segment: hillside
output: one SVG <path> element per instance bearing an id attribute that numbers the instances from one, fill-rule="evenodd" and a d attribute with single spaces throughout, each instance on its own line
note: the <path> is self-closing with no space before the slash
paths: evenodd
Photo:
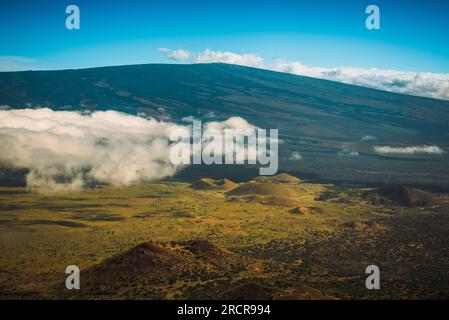
<path id="1" fill-rule="evenodd" d="M 272 262 L 253 259 L 233 253 L 205 240 L 193 240 L 181 242 L 155 243 L 143 243 L 124 252 L 114 256 L 83 272 L 84 286 L 77 294 L 76 298 L 85 298 L 108 299 L 116 297 L 127 297 L 151 299 L 178 298 L 184 298 L 189 299 L 193 297 L 212 298 L 240 299 L 242 295 L 247 299 L 251 299 L 253 295 L 267 300 L 287 298 L 294 299 L 307 299 L 311 296 L 318 298 L 323 297 L 318 291 L 306 286 L 301 290 L 287 290 L 271 286 L 267 288 L 255 283 L 254 275 L 262 276 L 260 280 L 267 281 L 272 275 L 268 272 L 264 272 L 265 267 L 278 270 L 282 270 L 281 266 L 276 266 Z M 228 278 L 223 284 L 216 279 Z M 66 297 L 66 292 L 62 292 L 62 297 Z"/>
<path id="2" fill-rule="evenodd" d="M 436 202 L 433 200 L 433 196 L 431 193 L 418 189 L 406 186 L 391 186 L 375 190 L 369 191 L 363 194 L 363 198 L 368 201 L 372 204 L 386 204 L 397 205 L 409 207 L 423 207 L 430 206 Z"/>
<path id="3" fill-rule="evenodd" d="M 240 116 L 262 128 L 277 128 L 283 143 L 280 147 L 281 171 L 323 179 L 345 182 L 376 182 L 429 185 L 449 188 L 449 174 L 446 169 L 449 163 L 448 153 L 437 155 L 415 154 L 383 154 L 374 152 L 374 146 L 397 146 L 436 145 L 446 149 L 449 139 L 449 101 L 403 95 L 323 80 L 233 65 L 219 64 L 167 65 L 161 64 L 150 64 L 73 70 L 0 73 L 0 106 L 18 108 L 47 106 L 57 110 L 101 110 L 112 109 L 127 113 L 150 116 L 161 120 L 181 123 L 183 117 L 194 116 L 204 121 L 223 120 L 231 116 Z M 302 161 L 291 159 L 292 152 L 300 152 Z M 225 177 L 219 173 L 215 178 Z"/>
<path id="4" fill-rule="evenodd" d="M 297 190 L 280 184 L 272 183 L 249 182 L 244 184 L 243 184 L 233 190 L 226 193 L 230 196 L 250 196 L 254 195 L 269 196 L 277 196 L 294 197 L 302 194 L 301 190 Z"/>
<path id="5" fill-rule="evenodd" d="M 75 70 L 20 72 L 0 72 L 0 104 L 22 109 L 29 104 L 33 106 L 45 106 L 60 110 L 81 109 L 97 110 L 110 109 L 131 113 L 144 112 L 163 118 L 169 114 L 175 121 L 190 115 L 200 115 L 207 112 L 213 112 L 218 116 L 240 115 L 260 124 L 286 120 L 285 116 L 301 121 L 297 125 L 304 128 L 310 125 L 329 125 L 327 129 L 309 128 L 311 135 L 329 136 L 336 128 L 341 136 L 345 133 L 351 136 L 350 131 L 368 126 L 365 130 L 372 130 L 372 125 L 381 122 L 383 126 L 389 125 L 407 130 L 414 129 L 430 134 L 429 129 L 425 130 L 423 121 L 431 122 L 435 125 L 431 131 L 442 129 L 442 138 L 449 137 L 447 127 L 442 125 L 449 120 L 449 101 L 438 100 L 391 93 L 328 81 L 259 69 L 223 64 L 165 65 L 160 64 L 107 67 Z M 381 138 L 381 134 L 375 128 L 376 137 Z M 264 119 L 263 115 L 269 115 L 271 119 Z"/>
<path id="6" fill-rule="evenodd" d="M 223 191 L 234 189 L 239 185 L 230 180 L 225 178 L 220 180 L 216 180 L 208 178 L 203 178 L 195 182 L 190 186 L 192 189 L 208 191 L 211 190 L 225 190 Z"/>

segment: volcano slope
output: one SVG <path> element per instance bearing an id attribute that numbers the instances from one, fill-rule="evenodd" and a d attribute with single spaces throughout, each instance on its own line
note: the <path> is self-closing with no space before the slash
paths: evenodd
<path id="1" fill-rule="evenodd" d="M 7 108 L 47 107 L 56 110 L 87 112 L 110 109 L 134 115 L 141 115 L 164 121 L 183 123 L 183 118 L 191 116 L 206 121 L 222 121 L 232 116 L 239 116 L 258 127 L 265 129 L 279 129 L 279 137 L 283 143 L 280 147 L 280 170 L 292 172 L 298 171 L 332 182 L 366 182 L 429 185 L 449 188 L 449 153 L 433 154 L 385 154 L 374 151 L 376 146 L 403 147 L 433 145 L 445 148 L 449 139 L 449 101 L 403 95 L 329 81 L 258 69 L 226 64 L 204 64 L 182 65 L 148 64 L 141 65 L 106 67 L 76 70 L 11 72 L 0 72 L 0 107 Z M 302 159 L 299 170 L 298 161 L 292 160 L 292 154 L 299 152 Z M 202 171 L 196 179 L 212 175 L 207 171 Z M 222 172 L 221 177 L 233 178 Z"/>
<path id="2" fill-rule="evenodd" d="M 101 263 L 86 270 L 82 274 L 84 285 L 77 293 L 76 298 L 84 298 L 107 299 L 116 298 L 149 299 L 164 299 L 168 298 L 183 299 L 250 299 L 254 296 L 268 300 L 275 299 L 294 299 L 327 298 L 319 291 L 299 284 L 289 287 L 278 287 L 272 279 L 279 273 L 287 272 L 288 265 L 276 265 L 273 261 L 265 260 L 258 260 L 239 255 L 223 249 L 208 241 L 202 240 L 180 242 L 144 243 L 112 257 Z M 61 297 L 67 297 L 63 292 Z"/>

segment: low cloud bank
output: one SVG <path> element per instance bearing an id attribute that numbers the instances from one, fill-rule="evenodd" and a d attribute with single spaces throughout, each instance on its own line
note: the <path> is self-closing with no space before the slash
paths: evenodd
<path id="1" fill-rule="evenodd" d="M 42 109 L 0 110 L 0 144 L 2 148 L 0 155 L 0 165 L 18 168 L 26 168 L 30 170 L 26 178 L 28 187 L 61 191 L 78 190 L 91 182 L 118 185 L 126 185 L 140 181 L 155 180 L 174 175 L 180 167 L 172 164 L 170 160 L 170 135 L 175 129 L 187 128 L 174 123 L 158 121 L 125 114 L 114 111 L 100 111 L 85 115 L 76 112 L 54 111 L 43 107 Z M 222 122 L 213 122 L 206 125 L 220 130 L 229 127 L 246 128 L 251 126 L 243 118 L 234 117 Z"/>
<path id="2" fill-rule="evenodd" d="M 95 112 L 90 115 L 84 115 L 74 112 L 58 112 L 47 109 L 25 109 L 21 110 L 8 110 L 0 111 L 0 142 L 2 149 L 0 156 L 0 163 L 14 167 L 29 168 L 30 172 L 27 177 L 27 187 L 40 187 L 54 189 L 78 189 L 90 181 L 94 181 L 116 185 L 133 183 L 137 181 L 158 179 L 175 174 L 177 168 L 168 161 L 169 148 L 168 137 L 171 131 L 178 126 L 171 123 L 165 123 L 124 114 L 113 111 Z"/>
<path id="3" fill-rule="evenodd" d="M 407 155 L 420 154 L 443 154 L 444 150 L 441 148 L 437 146 L 432 146 L 425 145 L 421 146 L 416 146 L 400 147 L 382 146 L 378 146 L 374 147 L 374 151 L 379 154 L 403 154 Z"/>
<path id="4" fill-rule="evenodd" d="M 385 70 L 373 68 L 369 69 L 350 67 L 327 68 L 310 66 L 305 65 L 299 62 L 292 62 L 288 63 L 279 61 L 268 67 L 268 69 L 300 75 L 307 76 L 351 84 L 399 93 L 443 99 L 449 99 L 449 74 L 423 73 L 399 71 L 395 70 Z"/>

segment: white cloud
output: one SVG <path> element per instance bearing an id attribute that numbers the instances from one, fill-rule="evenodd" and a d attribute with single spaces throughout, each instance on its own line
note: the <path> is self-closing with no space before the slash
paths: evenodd
<path id="1" fill-rule="evenodd" d="M 215 51 L 207 49 L 202 52 L 198 54 L 194 61 L 196 63 L 224 63 L 240 65 L 252 67 L 259 67 L 259 68 L 263 66 L 263 59 L 259 55 L 252 53 L 244 54 L 240 54 L 229 52 L 225 52 Z"/>
<path id="2" fill-rule="evenodd" d="M 190 126 L 185 127 L 172 123 L 146 119 L 113 111 L 100 111 L 85 115 L 75 112 L 57 111 L 45 108 L 41 109 L 0 110 L 0 143 L 2 150 L 0 154 L 0 164 L 18 168 L 28 168 L 30 172 L 27 177 L 27 186 L 33 188 L 56 190 L 75 190 L 84 186 L 89 182 L 98 182 L 116 185 L 126 185 L 141 181 L 156 180 L 175 174 L 180 167 L 173 165 L 170 161 L 170 135 L 175 129 L 184 128 L 190 130 Z M 208 125 L 219 129 L 232 128 L 253 128 L 245 119 L 233 117 L 221 123 L 217 122 Z"/>
<path id="3" fill-rule="evenodd" d="M 422 146 L 416 146 L 400 147 L 382 146 L 378 146 L 374 147 L 374 151 L 377 153 L 382 154 L 407 154 L 411 155 L 416 154 L 440 154 L 445 153 L 443 149 L 437 146 L 432 146 L 424 145 Z"/>
<path id="4" fill-rule="evenodd" d="M 337 154 L 340 156 L 346 156 L 355 157 L 359 156 L 359 153 L 356 151 L 352 150 L 348 148 L 344 148 Z"/>
<path id="5" fill-rule="evenodd" d="M 237 130 L 241 130 L 243 131 L 255 129 L 256 127 L 249 123 L 244 119 L 240 117 L 230 117 L 230 118 L 222 122 L 214 121 L 206 123 L 205 128 L 205 130 L 214 130 L 223 131 L 227 129 Z"/>
<path id="6" fill-rule="evenodd" d="M 376 69 L 376 68 L 367 69 L 351 67 L 327 68 L 308 66 L 298 62 L 289 62 L 277 61 L 272 65 L 268 67 L 268 69 L 300 75 L 357 85 L 374 88 L 382 90 L 400 93 L 444 99 L 449 99 L 449 74 L 423 73 Z"/>
<path id="7" fill-rule="evenodd" d="M 302 159 L 302 155 L 297 151 L 293 151 L 295 152 L 292 152 L 290 157 L 289 160 L 296 161 L 301 161 Z"/>
<path id="8" fill-rule="evenodd" d="M 215 121 L 209 122 L 204 125 L 203 139 L 203 143 L 209 144 L 215 148 L 215 150 L 219 156 L 228 156 L 232 154 L 234 158 L 241 155 L 240 159 L 248 160 L 251 158 L 265 156 L 269 154 L 271 159 L 278 158 L 278 148 L 277 146 L 280 142 L 278 138 L 271 135 L 271 132 L 266 132 L 266 136 L 263 136 L 256 132 L 261 129 L 249 123 L 244 119 L 240 117 L 232 117 L 222 122 Z M 222 139 L 215 142 L 215 138 L 211 142 L 210 137 L 214 136 L 217 132 L 221 133 Z M 228 140 L 224 137 L 227 131 L 236 138 L 231 140 Z M 270 149 L 266 149 L 262 146 L 268 144 L 270 145 Z M 249 138 L 250 136 L 254 137 L 253 143 L 250 143 Z M 274 143 L 276 144 L 276 148 L 271 148 Z"/>
<path id="9" fill-rule="evenodd" d="M 168 162 L 169 147 L 168 138 L 171 131 L 178 126 L 170 123 L 159 122 L 153 119 L 149 120 L 112 111 L 95 112 L 90 115 L 83 115 L 73 112 L 58 112 L 47 109 L 0 110 L 0 142 L 3 151 L 0 155 L 0 162 L 11 166 L 29 168 L 31 173 L 27 176 L 27 186 L 32 187 L 41 187 L 53 189 L 77 189 L 87 181 L 97 181 L 116 185 L 133 183 L 142 180 L 151 180 L 173 175 L 177 169 Z M 56 183 L 62 177 L 66 178 L 66 183 Z"/>
<path id="10" fill-rule="evenodd" d="M 170 60 L 171 59 L 177 61 L 184 61 L 189 59 L 191 54 L 189 53 L 191 52 L 181 49 L 180 50 L 176 50 L 172 51 L 168 56 Z"/>
<path id="11" fill-rule="evenodd" d="M 158 48 L 158 51 L 162 52 L 167 54 L 168 59 L 175 61 L 185 61 L 191 58 L 191 52 L 187 50 L 182 49 L 174 50 L 167 48 Z"/>

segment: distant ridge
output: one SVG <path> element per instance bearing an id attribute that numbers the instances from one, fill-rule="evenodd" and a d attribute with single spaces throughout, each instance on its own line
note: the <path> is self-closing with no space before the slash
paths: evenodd
<path id="1" fill-rule="evenodd" d="M 376 205 L 380 204 L 387 205 L 396 205 L 410 207 L 424 207 L 433 205 L 435 202 L 431 193 L 416 188 L 401 185 L 397 186 L 393 186 L 382 188 L 375 190 L 366 192 L 363 194 L 363 198 L 371 203 Z"/>
<path id="2" fill-rule="evenodd" d="M 282 173 L 277 175 L 271 176 L 261 176 L 254 178 L 254 181 L 262 183 L 300 183 L 301 181 L 300 179 L 294 176 L 290 175 L 286 173 Z"/>

